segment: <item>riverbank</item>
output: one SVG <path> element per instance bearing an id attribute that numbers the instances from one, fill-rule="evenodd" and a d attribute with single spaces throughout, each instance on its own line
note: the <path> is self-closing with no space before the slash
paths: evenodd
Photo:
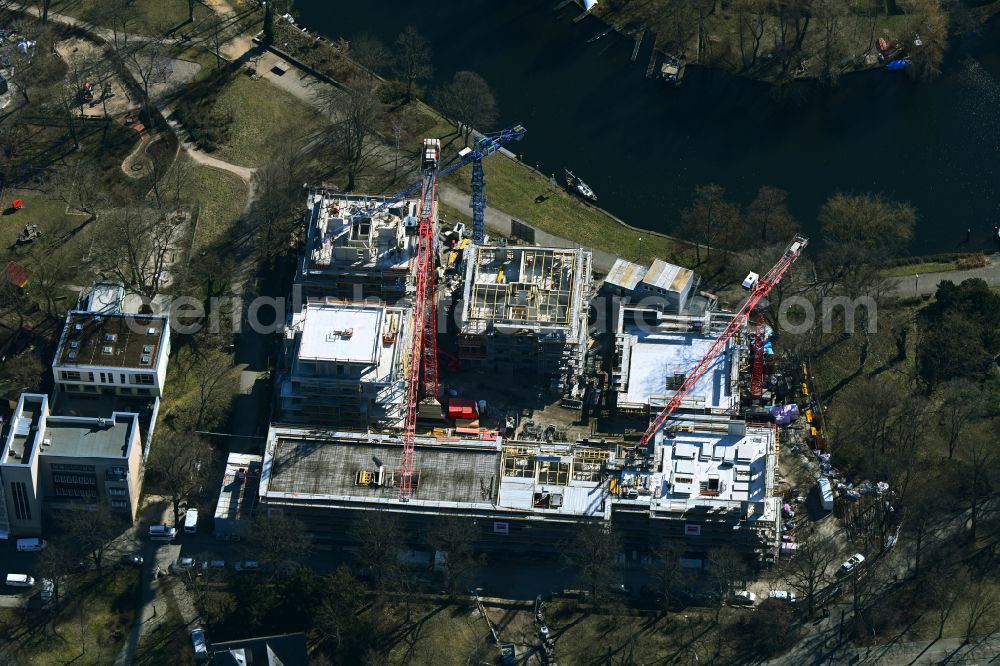
<path id="1" fill-rule="evenodd" d="M 652 40 L 654 53 L 683 55 L 688 63 L 722 70 L 732 74 L 771 84 L 784 84 L 796 79 L 834 81 L 844 74 L 883 68 L 888 61 L 909 57 L 914 78 L 929 80 L 937 77 L 949 46 L 950 26 L 961 25 L 963 32 L 972 32 L 1000 15 L 1000 4 L 997 0 L 976 8 L 960 3 L 948 11 L 933 3 L 914 5 L 913 13 L 872 11 L 830 4 L 797 13 L 794 5 L 787 6 L 783 17 L 769 11 L 774 5 L 737 2 L 714 4 L 708 12 L 700 15 L 694 4 L 671 6 L 669 0 L 643 3 L 602 2 L 591 13 L 619 33 L 637 41 Z M 765 9 L 765 13 L 753 13 L 758 6 Z M 576 3 L 568 6 L 578 11 Z"/>

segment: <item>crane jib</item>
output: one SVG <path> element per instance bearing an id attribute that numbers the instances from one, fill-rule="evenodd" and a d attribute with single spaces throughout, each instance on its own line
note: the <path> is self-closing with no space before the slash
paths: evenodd
<path id="1" fill-rule="evenodd" d="M 808 243 L 808 239 L 797 234 L 786 248 L 781 257 L 763 278 L 755 286 L 747 300 L 730 321 L 724 330 L 712 344 L 707 352 L 687 376 L 681 385 L 645 431 L 640 441 L 641 445 L 645 446 L 665 424 L 693 387 L 707 371 L 734 335 L 745 323 L 754 309 L 770 292 L 800 255 Z"/>

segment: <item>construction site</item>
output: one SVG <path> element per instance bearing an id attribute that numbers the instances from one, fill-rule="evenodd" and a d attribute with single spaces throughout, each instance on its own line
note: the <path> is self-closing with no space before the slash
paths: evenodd
<path id="1" fill-rule="evenodd" d="M 258 500 L 266 514 L 298 517 L 320 547 L 351 548 L 352 525 L 375 509 L 399 516 L 406 548 L 421 550 L 428 528 L 446 516 L 465 520 L 476 550 L 551 554 L 585 524 L 607 525 L 620 536 L 628 558 L 641 559 L 665 539 L 683 540 L 683 566 L 701 568 L 710 549 L 727 544 L 760 564 L 774 561 L 781 548 L 782 501 L 775 482 L 780 440 L 773 419 L 760 419 L 765 368 L 763 331 L 750 320 L 758 304 L 796 260 L 808 241 L 796 236 L 772 269 L 751 281 L 739 310 L 720 312 L 714 300 L 692 293 L 699 281 L 692 271 L 660 262 L 647 269 L 624 263 L 606 286 L 585 249 L 513 245 L 484 233 L 481 160 L 524 131 L 520 127 L 480 139 L 446 165 L 436 140 L 425 141 L 420 182 L 390 198 L 310 192 L 308 238 L 296 279 L 307 299 L 288 315 L 275 415 L 263 451 Z M 468 163 L 473 167 L 472 229 L 438 227 L 436 212 L 436 178 Z M 604 331 L 592 307 L 603 297 L 612 307 Z M 634 302 L 651 294 L 663 297 L 656 303 Z"/>

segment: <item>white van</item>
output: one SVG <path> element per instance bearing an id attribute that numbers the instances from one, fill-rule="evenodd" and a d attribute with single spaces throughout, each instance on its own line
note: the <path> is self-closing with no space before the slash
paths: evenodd
<path id="1" fill-rule="evenodd" d="M 822 509 L 826 511 L 832 511 L 834 507 L 833 491 L 829 479 L 825 477 L 820 477 L 818 480 L 818 487 L 820 500 Z"/>
<path id="2" fill-rule="evenodd" d="M 198 510 L 194 508 L 190 508 L 186 510 L 184 525 L 184 533 L 196 533 L 198 521 Z"/>
<path id="3" fill-rule="evenodd" d="M 16 540 L 17 550 L 20 552 L 38 552 L 44 550 L 48 544 L 44 539 L 38 538 L 24 538 Z"/>
<path id="4" fill-rule="evenodd" d="M 26 574 L 20 574 L 12 573 L 6 575 L 6 585 L 12 587 L 23 587 L 28 588 L 33 587 L 35 582 L 33 578 Z"/>
<path id="5" fill-rule="evenodd" d="M 744 289 L 753 290 L 757 284 L 759 280 L 759 275 L 754 272 L 749 272 L 746 278 L 742 281 L 742 286 Z"/>
<path id="6" fill-rule="evenodd" d="M 165 524 L 160 525 L 152 525 L 149 529 L 149 535 L 151 540 L 156 541 L 172 541 L 176 535 L 176 529 Z"/>

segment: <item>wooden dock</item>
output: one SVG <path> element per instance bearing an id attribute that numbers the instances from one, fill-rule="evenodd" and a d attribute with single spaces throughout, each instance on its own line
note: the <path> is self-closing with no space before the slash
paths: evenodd
<path id="1" fill-rule="evenodd" d="M 557 12 L 569 4 L 573 3 L 573 0 L 563 0 L 555 5 L 552 9 L 553 12 Z"/>
<path id="2" fill-rule="evenodd" d="M 631 55 L 630 62 L 635 62 L 637 58 L 640 49 L 645 33 L 645 29 L 642 29 L 636 38 L 635 46 Z"/>
<path id="3" fill-rule="evenodd" d="M 586 43 L 592 43 L 597 41 L 605 36 L 609 33 L 613 31 L 613 28 L 609 27 L 600 33 L 588 39 Z"/>
<path id="4" fill-rule="evenodd" d="M 581 21 L 589 15 L 590 15 L 590 11 L 585 11 L 573 19 L 573 23 L 577 23 Z"/>
<path id="5" fill-rule="evenodd" d="M 652 32 L 653 46 L 648 64 L 646 70 L 645 78 L 650 78 L 654 76 L 656 68 L 658 52 L 655 47 L 656 43 L 655 32 Z"/>

